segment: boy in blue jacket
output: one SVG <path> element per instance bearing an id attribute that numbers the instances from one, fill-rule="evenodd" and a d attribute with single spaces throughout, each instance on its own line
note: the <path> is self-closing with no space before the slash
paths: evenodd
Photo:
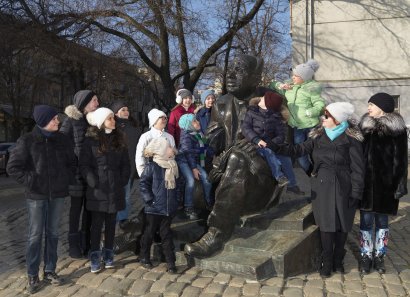
<path id="1" fill-rule="evenodd" d="M 152 140 L 147 146 L 144 151 L 144 156 L 148 158 L 152 158 L 153 161 L 147 164 L 140 178 L 140 192 L 145 206 L 144 210 L 146 217 L 146 222 L 141 241 L 140 258 L 140 262 L 146 268 L 152 268 L 152 264 L 150 260 L 150 251 L 154 236 L 158 229 L 162 242 L 163 251 L 167 264 L 167 271 L 171 273 L 176 273 L 174 247 L 171 229 L 171 222 L 178 208 L 178 203 L 176 195 L 176 180 L 179 176 L 178 167 L 174 159 L 175 153 L 175 149 L 171 147 L 165 137 L 159 137 Z"/>

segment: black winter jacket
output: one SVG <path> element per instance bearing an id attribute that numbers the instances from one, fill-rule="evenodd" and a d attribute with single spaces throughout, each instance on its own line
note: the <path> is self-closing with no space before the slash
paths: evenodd
<path id="1" fill-rule="evenodd" d="M 147 164 L 140 178 L 140 190 L 141 196 L 143 200 L 145 208 L 144 209 L 145 213 L 152 214 L 168 216 L 172 216 L 176 213 L 178 206 L 176 195 L 176 189 L 167 189 L 165 186 L 165 169 L 161 167 L 153 161 Z"/>
<path id="2" fill-rule="evenodd" d="M 388 113 L 379 118 L 370 117 L 367 113 L 363 116 L 359 125 L 364 136 L 365 157 L 366 161 L 365 186 L 361 207 L 362 210 L 375 212 L 385 214 L 396 215 L 398 210 L 399 198 L 407 194 L 408 147 L 407 140 L 407 129 L 403 118 L 397 113 Z"/>
<path id="3" fill-rule="evenodd" d="M 124 186 L 128 183 L 130 171 L 128 152 L 125 147 L 119 151 L 115 151 L 111 149 L 107 152 L 102 154 L 98 152 L 99 148 L 99 142 L 96 127 L 90 127 L 87 132 L 80 156 L 79 162 L 80 170 L 84 179 L 87 181 L 86 206 L 87 210 L 110 213 L 114 213 L 125 208 L 125 195 Z M 104 134 L 112 142 L 115 131 L 110 134 Z"/>
<path id="4" fill-rule="evenodd" d="M 182 129 L 180 136 L 180 142 L 176 159 L 178 163 L 183 162 L 188 163 L 189 167 L 193 169 L 200 165 L 200 155 L 202 151 L 206 150 L 205 159 L 205 164 L 207 168 L 212 162 L 212 157 L 214 156 L 214 152 L 212 148 L 206 142 L 203 148 L 201 148 L 198 141 L 195 136 L 190 134 L 191 131 L 187 131 Z"/>
<path id="5" fill-rule="evenodd" d="M 285 139 L 285 134 L 286 128 L 282 116 L 280 112 L 274 112 L 270 110 L 261 110 L 259 106 L 249 106 L 244 119 L 241 126 L 242 133 L 245 138 L 252 143 L 257 144 L 261 140 L 268 142 L 273 142 L 277 144 L 283 143 Z"/>
<path id="6" fill-rule="evenodd" d="M 74 182 L 74 178 L 77 162 L 76 158 L 69 144 L 69 139 L 64 135 L 58 132 L 53 133 L 50 137 L 46 137 L 38 126 L 35 126 L 32 132 L 24 135 L 19 138 L 15 147 L 12 151 L 7 166 L 7 170 L 8 174 L 26 187 L 26 199 L 42 200 L 47 199 L 60 198 L 68 196 L 68 188 L 70 184 Z"/>

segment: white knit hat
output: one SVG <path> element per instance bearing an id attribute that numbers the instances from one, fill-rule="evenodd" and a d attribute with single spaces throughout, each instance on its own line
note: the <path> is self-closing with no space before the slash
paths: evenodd
<path id="1" fill-rule="evenodd" d="M 86 115 L 87 120 L 90 125 L 98 127 L 98 129 L 101 129 L 101 127 L 104 122 L 110 114 L 114 115 L 113 111 L 107 108 L 103 107 L 97 109 L 93 112 L 87 113 L 87 117 Z"/>
<path id="2" fill-rule="evenodd" d="M 165 156 L 167 148 L 169 145 L 169 143 L 165 137 L 159 137 L 151 140 L 145 148 L 144 151 L 144 156 L 149 157 L 151 157 L 155 155 L 164 156 Z"/>
<path id="3" fill-rule="evenodd" d="M 327 106 L 326 105 L 326 110 L 330 113 L 332 117 L 338 121 L 340 123 L 341 123 L 351 118 L 355 110 L 354 106 L 350 103 L 346 102 L 334 102 L 336 103 L 332 103 Z"/>
<path id="4" fill-rule="evenodd" d="M 300 77 L 305 81 L 311 80 L 314 74 L 319 68 L 319 64 L 316 60 L 310 59 L 312 60 L 308 60 L 306 63 L 297 65 L 293 70 L 293 73 L 298 76 Z"/>
<path id="5" fill-rule="evenodd" d="M 149 125 L 150 128 L 154 125 L 159 118 L 165 116 L 166 118 L 166 114 L 162 111 L 155 108 L 148 113 Z"/>

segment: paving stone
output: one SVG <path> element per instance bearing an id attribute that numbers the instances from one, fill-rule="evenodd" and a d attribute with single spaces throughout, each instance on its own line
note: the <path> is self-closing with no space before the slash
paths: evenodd
<path id="1" fill-rule="evenodd" d="M 165 280 L 160 280 L 162 279 L 155 281 L 152 285 L 152 286 L 150 290 L 152 292 L 165 292 L 167 287 L 169 286 L 170 282 L 171 281 Z"/>
<path id="2" fill-rule="evenodd" d="M 309 287 L 305 287 L 303 290 L 305 297 L 323 297 L 324 295 L 323 289 L 321 288 L 311 286 Z"/>
<path id="3" fill-rule="evenodd" d="M 105 292 L 97 291 L 93 289 L 85 287 L 83 287 L 78 291 L 76 292 L 75 297 L 101 297 L 105 295 L 107 294 Z"/>
<path id="4" fill-rule="evenodd" d="M 204 293 L 207 293 L 221 295 L 223 293 L 226 286 L 226 285 L 218 283 L 211 283 L 205 288 Z"/>
<path id="5" fill-rule="evenodd" d="M 363 283 L 364 283 L 366 287 L 370 287 L 383 288 L 383 285 L 381 280 L 379 279 L 374 278 L 370 278 L 368 279 L 363 279 Z"/>
<path id="6" fill-rule="evenodd" d="M 367 295 L 373 297 L 385 297 L 389 296 L 385 293 L 384 289 L 375 287 L 369 287 L 365 290 L 367 294 Z"/>
<path id="7" fill-rule="evenodd" d="M 21 278 L 14 279 L 12 283 L 9 285 L 9 289 L 15 290 L 18 291 L 24 291 L 28 281 L 26 277 L 19 277 Z"/>
<path id="8" fill-rule="evenodd" d="M 113 288 L 117 287 L 120 281 L 120 279 L 112 277 L 107 277 L 101 284 L 97 289 L 100 291 L 108 292 L 112 292 Z"/>
<path id="9" fill-rule="evenodd" d="M 382 277 L 385 281 L 386 283 L 393 284 L 401 284 L 401 281 L 398 275 L 396 274 L 383 274 Z"/>
<path id="10" fill-rule="evenodd" d="M 264 281 L 264 284 L 268 286 L 272 286 L 283 287 L 283 286 L 285 282 L 283 278 L 277 277 L 272 277 L 274 278 L 270 278 Z"/>
<path id="11" fill-rule="evenodd" d="M 127 295 L 127 293 L 134 282 L 135 280 L 133 279 L 129 279 L 125 278 L 123 279 L 118 279 L 120 280 L 117 286 L 113 288 L 113 289 L 110 293 L 117 295 L 123 296 Z"/>
<path id="12" fill-rule="evenodd" d="M 161 278 L 162 274 L 163 273 L 150 271 L 148 272 L 143 275 L 143 279 L 148 280 L 155 281 Z"/>
<path id="13" fill-rule="evenodd" d="M 112 273 L 112 276 L 118 278 L 122 278 L 122 279 L 128 276 L 133 270 L 128 268 L 121 268 L 117 270 Z"/>
<path id="14" fill-rule="evenodd" d="M 201 288 L 198 287 L 188 286 L 183 290 L 181 297 L 198 297 L 202 292 Z"/>
<path id="15" fill-rule="evenodd" d="M 181 275 L 181 276 L 177 278 L 177 282 L 184 283 L 191 283 L 197 276 L 193 274 L 185 274 Z"/>
<path id="16" fill-rule="evenodd" d="M 163 293 L 163 296 L 166 297 L 173 297 L 180 296 L 184 289 L 187 285 L 185 282 L 175 282 L 177 283 L 172 283 L 167 287 L 167 291 Z"/>
<path id="17" fill-rule="evenodd" d="M 77 268 L 77 269 L 86 265 L 87 265 L 88 268 L 89 266 L 89 260 L 83 259 L 85 260 L 79 259 L 77 260 L 75 260 L 70 263 L 68 267 Z"/>
<path id="18" fill-rule="evenodd" d="M 217 294 L 207 293 L 202 293 L 198 296 L 201 297 L 219 297 L 221 296 Z"/>
<path id="19" fill-rule="evenodd" d="M 260 290 L 260 295 L 262 296 L 271 295 L 276 296 L 280 296 L 280 295 L 282 288 L 283 287 L 274 286 L 270 286 L 264 285 L 266 286 L 262 286 Z"/>
<path id="20" fill-rule="evenodd" d="M 101 284 L 108 276 L 103 274 L 99 274 L 87 273 L 89 274 L 85 274 L 82 276 L 77 280 L 77 284 L 93 288 L 96 288 L 101 285 Z"/>
<path id="21" fill-rule="evenodd" d="M 380 274 L 378 272 L 372 271 L 368 274 L 366 274 L 362 276 L 363 280 L 370 279 L 380 279 Z"/>
<path id="22" fill-rule="evenodd" d="M 302 288 L 304 285 L 304 280 L 299 278 L 292 278 L 287 280 L 286 285 L 288 287 L 297 287 Z"/>
<path id="23" fill-rule="evenodd" d="M 346 295 L 349 297 L 368 297 L 368 296 L 365 292 L 350 292 Z M 371 296 L 369 296 L 369 297 L 373 297 Z"/>
<path id="24" fill-rule="evenodd" d="M 146 272 L 147 274 L 147 271 L 143 269 L 139 269 L 141 268 L 137 269 L 131 272 L 127 277 L 128 278 L 134 279 L 138 279 L 142 278 L 142 277 Z"/>
<path id="25" fill-rule="evenodd" d="M 219 273 L 214 277 L 213 282 L 218 283 L 224 284 L 228 284 L 231 279 L 231 275 L 224 273 Z"/>
<path id="26" fill-rule="evenodd" d="M 308 280 L 305 285 L 305 289 L 306 287 L 310 287 L 321 288 L 321 290 L 324 286 L 324 281 L 321 279 L 311 279 L 313 280 Z"/>
<path id="27" fill-rule="evenodd" d="M 406 296 L 406 292 L 402 285 L 400 284 L 396 284 L 386 283 L 386 289 L 387 291 L 389 296 L 391 295 L 402 296 Z"/>
<path id="28" fill-rule="evenodd" d="M 196 279 L 192 282 L 192 286 L 200 288 L 204 288 L 208 286 L 212 281 L 212 278 L 208 277 L 201 277 Z"/>
<path id="29" fill-rule="evenodd" d="M 343 293 L 342 283 L 341 282 L 337 282 L 331 281 L 333 282 L 327 282 L 326 280 L 326 289 L 328 292 L 339 293 Z"/>
<path id="30" fill-rule="evenodd" d="M 283 292 L 283 296 L 286 297 L 303 297 L 303 290 L 301 288 L 297 288 L 293 287 L 294 288 L 285 288 Z"/>
<path id="31" fill-rule="evenodd" d="M 344 284 L 345 290 L 348 292 L 359 292 L 363 291 L 363 286 L 361 281 L 355 280 L 351 280 L 349 281 L 345 281 Z"/>
<path id="32" fill-rule="evenodd" d="M 243 295 L 246 296 L 258 296 L 261 285 L 259 283 L 256 283 L 252 284 L 246 284 L 244 285 L 242 291 L 243 289 Z"/>
<path id="33" fill-rule="evenodd" d="M 163 295 L 162 293 L 158 292 L 152 292 L 148 293 L 142 296 L 147 297 L 162 297 Z M 104 297 L 106 297 L 105 295 Z"/>
<path id="34" fill-rule="evenodd" d="M 238 287 L 228 286 L 225 290 L 222 296 L 225 297 L 238 297 L 242 296 L 242 289 Z"/>
<path id="35" fill-rule="evenodd" d="M 151 287 L 153 283 L 152 281 L 142 279 L 138 279 L 136 280 L 135 280 L 131 287 L 128 291 L 128 294 L 133 295 L 142 295 L 149 292 L 149 290 Z"/>
<path id="36" fill-rule="evenodd" d="M 347 296 L 341 293 L 339 293 L 329 292 L 327 295 L 327 297 L 345 297 Z"/>
<path id="37" fill-rule="evenodd" d="M 318 279 L 322 279 L 322 278 L 318 272 L 314 273 L 311 273 L 307 275 L 307 280 Z"/>
<path id="38" fill-rule="evenodd" d="M 218 273 L 208 270 L 204 270 L 202 271 L 198 274 L 202 277 L 213 277 Z"/>
<path id="39" fill-rule="evenodd" d="M 19 296 L 18 297 L 22 296 L 22 293 L 20 291 L 16 291 L 11 289 L 6 289 L 1 291 L 0 292 L 0 297 L 15 297 Z M 29 295 L 24 295 L 27 296 Z"/>
<path id="40" fill-rule="evenodd" d="M 188 274 L 192 274 L 196 275 L 200 273 L 201 269 L 198 267 L 194 267 L 196 266 L 192 267 L 183 273 Z"/>
<path id="41" fill-rule="evenodd" d="M 15 280 L 15 279 L 10 278 L 8 279 L 2 280 L 0 283 L 0 290 L 3 290 L 10 286 Z"/>
<path id="42" fill-rule="evenodd" d="M 68 287 L 57 296 L 60 297 L 68 297 L 75 296 L 77 293 L 82 287 L 78 285 L 74 284 L 74 285 Z"/>
<path id="43" fill-rule="evenodd" d="M 245 279 L 243 278 L 237 277 L 233 277 L 229 283 L 229 286 L 236 287 L 242 287 L 245 282 Z"/>
<path id="44" fill-rule="evenodd" d="M 354 280 L 361 280 L 361 276 L 359 272 L 357 271 L 353 271 L 349 272 L 345 274 L 344 275 L 345 280 L 349 280 L 347 281 Z"/>
<path id="45" fill-rule="evenodd" d="M 343 275 L 339 273 L 333 273 L 330 277 L 325 279 L 326 283 L 331 282 L 339 282 L 337 283 L 343 282 Z"/>
<path id="46" fill-rule="evenodd" d="M 171 282 L 175 282 L 178 277 L 180 277 L 180 275 L 178 274 L 174 274 L 166 273 L 161 276 L 161 280 L 166 280 Z"/>

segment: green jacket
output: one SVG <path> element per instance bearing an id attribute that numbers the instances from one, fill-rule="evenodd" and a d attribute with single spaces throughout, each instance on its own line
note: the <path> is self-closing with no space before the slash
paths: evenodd
<path id="1" fill-rule="evenodd" d="M 315 126 L 319 123 L 319 118 L 323 111 L 325 106 L 325 102 L 321 95 L 322 89 L 320 83 L 313 80 L 304 82 L 300 85 L 294 85 L 291 90 L 282 90 L 277 87 L 282 83 L 274 81 L 268 86 L 273 89 L 274 89 L 286 97 L 288 107 L 290 115 L 288 125 L 300 129 L 307 128 L 311 128 Z"/>

